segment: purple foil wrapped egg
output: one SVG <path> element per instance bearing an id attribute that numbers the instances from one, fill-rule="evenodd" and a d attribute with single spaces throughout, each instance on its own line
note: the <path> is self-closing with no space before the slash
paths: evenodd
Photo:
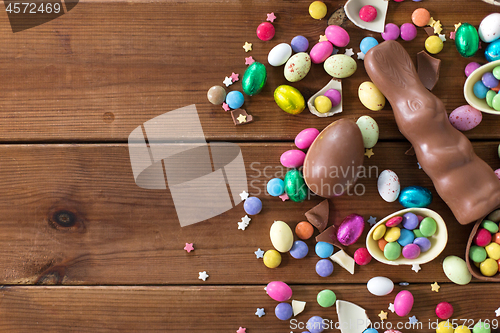
<path id="1" fill-rule="evenodd" d="M 344 246 L 348 246 L 354 244 L 359 238 L 364 230 L 365 222 L 363 217 L 357 214 L 351 214 L 346 217 L 338 227 L 337 236 L 338 241 Z"/>

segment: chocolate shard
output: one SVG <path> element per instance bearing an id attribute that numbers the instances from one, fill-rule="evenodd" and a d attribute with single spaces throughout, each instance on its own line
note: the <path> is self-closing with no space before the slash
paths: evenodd
<path id="1" fill-rule="evenodd" d="M 328 25 L 336 25 L 340 26 L 341 25 L 346 21 L 346 16 L 343 4 L 342 6 L 335 11 L 330 17 L 328 20 Z"/>
<path id="2" fill-rule="evenodd" d="M 432 90 L 435 86 L 439 78 L 439 75 L 441 60 L 430 56 L 426 51 L 422 51 L 417 54 L 417 70 L 419 78 L 422 83 L 427 89 Z"/>
<path id="3" fill-rule="evenodd" d="M 337 238 L 337 233 L 338 227 L 337 225 L 333 225 L 329 227 L 316 237 L 316 241 L 319 242 L 325 242 L 333 245 L 336 246 L 341 249 L 344 249 L 344 246 L 339 242 Z"/>
<path id="4" fill-rule="evenodd" d="M 415 152 L 413 146 L 411 146 L 405 153 L 405 155 L 412 156 L 416 155 L 415 154 Z"/>
<path id="5" fill-rule="evenodd" d="M 328 224 L 329 216 L 329 206 L 328 199 L 326 199 L 305 213 L 305 215 L 308 221 L 320 231 L 318 232 L 323 232 Z"/>
<path id="6" fill-rule="evenodd" d="M 435 35 L 434 30 L 434 28 L 432 27 L 426 27 L 424 28 L 425 32 L 429 35 L 427 36 L 431 36 Z"/>
<path id="7" fill-rule="evenodd" d="M 235 125 L 243 125 L 249 123 L 253 121 L 253 117 L 247 113 L 244 109 L 236 109 L 231 111 L 231 116 L 233 121 Z"/>

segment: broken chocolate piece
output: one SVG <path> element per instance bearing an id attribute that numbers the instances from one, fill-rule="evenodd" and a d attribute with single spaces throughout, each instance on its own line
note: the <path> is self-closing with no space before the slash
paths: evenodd
<path id="1" fill-rule="evenodd" d="M 305 213 L 305 215 L 308 221 L 320 231 L 318 232 L 323 232 L 328 224 L 329 214 L 329 207 L 328 198 Z"/>
<path id="2" fill-rule="evenodd" d="M 427 89 L 432 90 L 435 86 L 439 78 L 439 75 L 441 60 L 433 57 L 424 51 L 422 51 L 417 54 L 417 67 L 418 75 L 422 83 Z"/>
<path id="3" fill-rule="evenodd" d="M 424 29 L 428 36 L 432 36 L 435 35 L 434 30 L 434 28 L 432 27 L 425 27 Z"/>
<path id="4" fill-rule="evenodd" d="M 342 6 L 336 10 L 330 17 L 328 20 L 328 25 L 336 25 L 341 26 L 346 20 L 346 15 L 344 10 L 344 6 Z"/>
<path id="5" fill-rule="evenodd" d="M 415 154 L 415 152 L 413 146 L 411 146 L 405 153 L 405 155 L 412 156 L 416 155 Z"/>
<path id="6" fill-rule="evenodd" d="M 231 116 L 235 125 L 243 125 L 249 123 L 253 121 L 253 117 L 247 113 L 244 109 L 236 109 L 231 111 Z"/>
<path id="7" fill-rule="evenodd" d="M 344 246 L 339 242 L 337 238 L 337 233 L 338 227 L 337 225 L 333 225 L 329 227 L 316 237 L 316 241 L 319 242 L 325 242 L 333 245 L 336 246 L 341 249 L 344 249 Z"/>

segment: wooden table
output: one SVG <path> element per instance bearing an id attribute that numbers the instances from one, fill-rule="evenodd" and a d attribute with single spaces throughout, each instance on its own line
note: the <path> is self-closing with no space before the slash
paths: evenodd
<path id="1" fill-rule="evenodd" d="M 267 64 L 267 52 L 275 45 L 302 33 L 314 44 L 327 26 L 326 20 L 313 20 L 308 14 L 309 1 L 100 1 L 84 0 L 66 15 L 40 26 L 13 34 L 5 11 L 0 16 L 0 42 L 2 50 L 0 109 L 0 185 L 0 284 L 0 331 L 8 332 L 235 332 L 242 326 L 249 332 L 303 332 L 274 317 L 275 302 L 262 289 L 270 281 L 281 280 L 291 284 L 295 299 L 307 302 L 305 311 L 295 318 L 302 323 L 315 314 L 336 321 L 335 308 L 322 309 L 315 301 L 318 291 L 331 288 L 339 298 L 365 307 L 370 320 L 378 323 L 380 310 L 389 312 L 387 324 L 408 323 L 408 317 L 401 318 L 387 310 L 397 291 L 412 290 L 416 300 L 412 312 L 424 325 L 418 332 L 433 332 L 428 323 L 436 322 L 435 305 L 443 300 L 452 303 L 458 323 L 494 319 L 500 296 L 499 285 L 474 281 L 463 287 L 450 282 L 442 271 L 442 261 L 448 254 L 464 258 L 466 242 L 473 225 L 460 226 L 435 191 L 429 178 L 418 168 L 415 156 L 404 155 L 410 144 L 398 131 L 389 105 L 377 113 L 364 108 L 357 97 L 357 86 L 368 79 L 361 60 L 357 60 L 358 70 L 352 77 L 343 80 L 344 112 L 331 118 L 318 118 L 306 111 L 294 117 L 281 111 L 273 101 L 273 90 L 285 81 L 281 69 L 267 65 L 268 79 L 263 92 L 246 100 L 245 109 L 254 116 L 255 123 L 234 127 L 229 114 L 207 102 L 206 91 L 234 72 L 244 74 L 246 56 Z M 304 213 L 322 200 L 316 197 L 301 204 L 269 197 L 264 184 L 279 171 L 281 153 L 293 147 L 293 137 L 307 126 L 322 129 L 333 121 L 344 117 L 354 119 L 366 114 L 372 116 L 380 126 L 380 139 L 371 158 L 365 158 L 365 166 L 376 166 L 380 171 L 390 168 L 399 175 L 402 186 L 419 185 L 429 188 L 435 196 L 430 208 L 440 213 L 448 224 L 449 240 L 443 253 L 416 273 L 407 266 L 389 266 L 373 261 L 367 266 L 357 266 L 354 276 L 337 265 L 332 276 L 321 279 L 315 272 L 314 240 L 308 240 L 310 255 L 298 261 L 285 254 L 280 268 L 267 269 L 253 251 L 272 248 L 268 231 L 274 220 L 284 220 L 291 226 L 304 219 Z M 207 141 L 236 141 L 242 149 L 251 194 L 261 197 L 264 208 L 245 231 L 238 230 L 237 223 L 244 214 L 242 204 L 208 221 L 180 228 L 169 190 L 145 190 L 135 185 L 126 142 L 131 131 L 151 118 L 190 104 L 196 104 Z M 485 62 L 481 53 L 469 60 L 459 56 L 449 35 L 457 22 L 468 22 L 477 27 L 483 17 L 499 8 L 476 0 L 430 0 L 390 2 L 386 22 L 409 23 L 412 11 L 423 5 L 441 22 L 448 41 L 437 58 L 442 60 L 441 77 L 433 92 L 444 101 L 448 112 L 465 103 L 462 90 L 465 79 L 463 69 L 469 61 Z M 331 223 L 352 213 L 381 218 L 402 208 L 399 203 L 385 203 L 377 193 L 376 176 L 358 181 L 367 188 L 363 196 L 342 196 L 331 201 Z M 484 114 L 481 125 L 467 133 L 477 152 L 494 170 L 500 167 L 498 153 L 500 117 Z M 320 65 L 314 65 L 305 79 L 295 85 L 307 99 L 330 80 Z M 395 292 L 386 297 L 375 297 L 366 290 L 366 282 L 373 276 L 387 276 L 396 283 Z M 255 30 L 271 11 L 276 14 L 276 36 L 271 42 L 258 41 Z M 374 36 L 381 42 L 380 34 L 362 30 L 347 21 L 342 25 L 350 32 L 353 51 L 359 52 L 359 42 L 365 36 Z M 416 40 L 402 43 L 415 61 L 427 34 L 420 28 Z M 329 15 L 344 3 L 328 1 Z M 364 244 L 363 237 L 346 251 L 351 254 Z M 245 53 L 242 47 L 245 41 L 253 43 L 253 51 Z M 199 271 L 206 271 L 211 276 L 205 281 L 198 280 Z M 191 254 L 183 250 L 185 244 L 193 242 L 195 249 Z M 266 315 L 260 319 L 255 314 L 257 308 L 265 308 Z M 439 293 L 430 291 L 433 281 L 441 285 Z M 239 81 L 227 90 L 242 90 Z M 407 288 L 398 282 L 410 282 Z"/>

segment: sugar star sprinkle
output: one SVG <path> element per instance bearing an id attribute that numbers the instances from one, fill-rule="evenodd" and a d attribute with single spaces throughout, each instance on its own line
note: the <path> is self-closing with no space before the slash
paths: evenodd
<path id="1" fill-rule="evenodd" d="M 421 169 L 422 169 L 422 168 L 419 162 L 417 162 L 418 168 Z"/>
<path id="2" fill-rule="evenodd" d="M 282 199 L 283 202 L 287 200 L 289 200 L 289 195 L 288 197 L 287 193 L 284 193 L 278 197 L 281 199 Z"/>
<path id="3" fill-rule="evenodd" d="M 433 18 L 432 16 L 429 20 L 428 24 L 426 25 L 433 27 L 436 22 Z"/>
<path id="4" fill-rule="evenodd" d="M 393 313 L 395 312 L 394 304 L 392 303 L 390 303 L 388 309 L 389 310 Z"/>
<path id="5" fill-rule="evenodd" d="M 254 63 L 255 61 L 252 56 L 248 56 L 250 57 L 245 57 L 245 65 L 250 65 Z"/>
<path id="6" fill-rule="evenodd" d="M 252 50 L 252 43 L 245 42 L 244 46 L 243 47 L 245 50 L 245 52 L 248 52 Z"/>
<path id="7" fill-rule="evenodd" d="M 254 252 L 256 256 L 257 259 L 262 258 L 263 258 L 264 252 L 264 251 L 259 248 L 258 250 Z"/>
<path id="8" fill-rule="evenodd" d="M 209 276 L 206 271 L 202 271 L 204 272 L 199 272 L 199 277 L 197 277 L 201 280 L 206 281 L 206 280 Z"/>
<path id="9" fill-rule="evenodd" d="M 249 196 L 249 192 L 248 194 L 245 190 L 243 191 L 239 194 L 242 201 L 247 199 Z"/>
<path id="10" fill-rule="evenodd" d="M 252 219 L 247 216 L 249 215 L 244 215 L 246 216 L 242 217 L 242 221 L 246 223 L 248 225 L 251 220 Z"/>
<path id="11" fill-rule="evenodd" d="M 267 18 L 266 20 L 270 22 L 274 22 L 274 21 L 276 18 L 275 14 L 272 12 L 273 13 L 269 13 L 267 14 Z"/>
<path id="12" fill-rule="evenodd" d="M 319 42 L 328 41 L 328 38 L 327 40 L 326 35 L 320 35 L 319 40 Z"/>
<path id="13" fill-rule="evenodd" d="M 431 291 L 439 292 L 440 287 L 437 282 L 433 282 L 435 283 L 431 284 Z"/>
<path id="14" fill-rule="evenodd" d="M 240 327 L 239 328 L 236 332 L 237 333 L 246 333 L 246 328 Z"/>
<path id="15" fill-rule="evenodd" d="M 239 74 L 237 74 L 233 72 L 232 73 L 230 77 L 233 83 L 239 80 Z"/>
<path id="16" fill-rule="evenodd" d="M 370 226 L 374 226 L 372 225 L 376 224 L 376 219 L 378 218 L 371 216 L 370 217 L 368 220 L 368 224 L 369 222 Z"/>
<path id="17" fill-rule="evenodd" d="M 370 149 L 366 149 L 365 152 L 365 154 L 363 154 L 369 158 L 374 155 L 373 150 L 371 147 Z"/>
<path id="18" fill-rule="evenodd" d="M 345 50 L 345 55 L 350 56 L 354 55 L 353 49 L 351 48 Z"/>
<path id="19" fill-rule="evenodd" d="M 334 47 L 332 53 L 332 55 L 335 55 L 340 51 Z"/>
<path id="20" fill-rule="evenodd" d="M 416 272 L 417 274 L 421 269 L 421 268 L 419 264 L 413 264 L 412 266 L 412 270 Z"/>
<path id="21" fill-rule="evenodd" d="M 455 32 L 456 32 L 461 25 L 463 23 L 460 22 L 456 24 L 454 24 Z"/>
<path id="22" fill-rule="evenodd" d="M 225 111 L 229 111 L 230 109 L 230 108 L 227 103 L 223 102 L 222 107 L 224 110 Z"/>
<path id="23" fill-rule="evenodd" d="M 382 310 L 381 311 L 378 315 L 381 321 L 386 320 L 387 320 L 387 312 L 386 312 Z"/>
<path id="24" fill-rule="evenodd" d="M 184 250 L 188 252 L 189 253 L 194 250 L 193 243 L 185 243 L 185 245 Z"/>
<path id="25" fill-rule="evenodd" d="M 445 34 L 439 34 L 439 37 L 444 43 L 446 40 Z"/>
<path id="26" fill-rule="evenodd" d="M 255 314 L 256 315 L 260 318 L 261 317 L 265 315 L 265 313 L 264 308 L 257 308 L 257 310 Z"/>
<path id="27" fill-rule="evenodd" d="M 223 84 L 227 87 L 231 85 L 232 85 L 233 81 L 232 81 L 231 77 L 227 77 L 227 75 L 223 81 Z"/>
<path id="28" fill-rule="evenodd" d="M 418 318 L 417 320 L 416 316 L 411 316 L 413 317 L 409 317 L 409 323 L 413 325 L 414 324 L 418 323 Z"/>
<path id="29" fill-rule="evenodd" d="M 443 29 L 442 30 L 442 26 L 439 19 L 433 26 L 434 30 L 435 35 L 436 34 L 440 34 Z"/>
<path id="30" fill-rule="evenodd" d="M 246 116 L 245 116 L 241 114 L 240 114 L 237 119 L 239 123 L 243 123 L 246 122 Z"/>
<path id="31" fill-rule="evenodd" d="M 495 313 L 496 317 L 499 317 L 500 315 L 500 306 L 496 311 L 495 309 Z"/>
<path id="32" fill-rule="evenodd" d="M 246 228 L 247 226 L 248 228 L 248 224 L 244 223 L 246 222 L 240 221 L 242 222 L 238 222 L 238 230 L 245 230 Z"/>
<path id="33" fill-rule="evenodd" d="M 364 60 L 365 54 L 362 52 L 358 52 L 357 55 L 357 59 L 362 60 Z"/>

